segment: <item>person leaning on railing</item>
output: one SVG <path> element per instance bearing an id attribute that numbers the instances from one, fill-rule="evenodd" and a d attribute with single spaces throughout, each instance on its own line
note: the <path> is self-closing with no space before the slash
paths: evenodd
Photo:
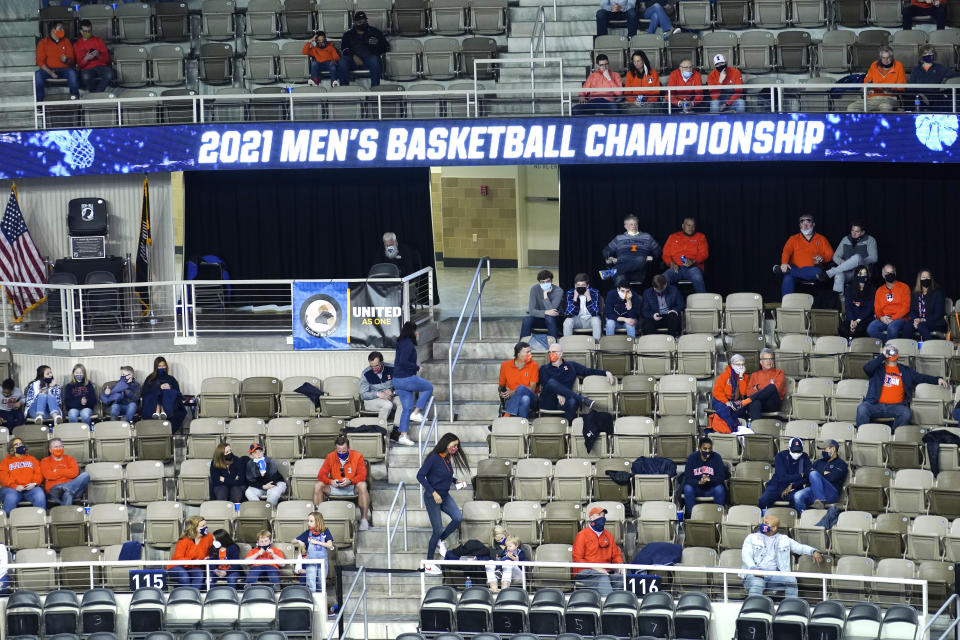
<path id="1" fill-rule="evenodd" d="M 905 71 L 902 63 L 894 59 L 894 50 L 885 44 L 879 48 L 879 58 L 871 64 L 867 73 L 863 80 L 864 84 L 885 85 L 891 85 L 906 84 L 907 80 Z M 898 96 L 903 94 L 903 88 L 888 88 L 870 90 L 866 102 L 866 111 L 888 112 L 898 109 L 900 105 Z M 847 111 L 852 112 L 858 112 L 863 111 L 864 101 L 859 96 L 849 104 Z"/>

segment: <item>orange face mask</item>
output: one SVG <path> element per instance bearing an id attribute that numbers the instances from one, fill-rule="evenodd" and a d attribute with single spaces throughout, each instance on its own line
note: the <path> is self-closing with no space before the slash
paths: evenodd
<path id="1" fill-rule="evenodd" d="M 53 34 L 57 39 L 61 39 L 65 37 L 65 33 L 64 29 L 58 29 L 54 30 Z"/>
<path id="2" fill-rule="evenodd" d="M 50 451 L 53 456 L 58 457 L 62 456 L 64 452 L 64 448 L 52 448 Z"/>
<path id="3" fill-rule="evenodd" d="M 886 361 L 890 363 L 895 363 L 898 359 L 898 354 L 893 354 L 895 355 L 890 355 L 886 356 Z"/>
<path id="4" fill-rule="evenodd" d="M 547 354 L 550 361 L 550 362 L 554 363 L 560 360 L 560 354 L 555 352 L 551 352 Z"/>

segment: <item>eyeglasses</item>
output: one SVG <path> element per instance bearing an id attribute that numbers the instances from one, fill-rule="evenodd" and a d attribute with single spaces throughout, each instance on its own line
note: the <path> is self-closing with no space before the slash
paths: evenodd
<path id="1" fill-rule="evenodd" d="M 682 70 L 691 70 L 693 69 L 692 65 L 690 66 L 685 66 L 681 65 L 679 68 Z"/>

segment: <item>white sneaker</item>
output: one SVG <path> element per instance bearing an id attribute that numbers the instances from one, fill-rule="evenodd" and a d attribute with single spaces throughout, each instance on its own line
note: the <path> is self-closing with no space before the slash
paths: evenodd
<path id="1" fill-rule="evenodd" d="M 416 443 L 409 438 L 406 434 L 401 434 L 397 441 L 397 443 L 403 446 L 416 446 Z"/>
<path id="2" fill-rule="evenodd" d="M 441 576 L 442 578 L 443 573 L 439 566 L 433 563 L 427 563 L 424 567 L 424 574 L 432 576 Z"/>
<path id="3" fill-rule="evenodd" d="M 437 545 L 437 552 L 441 558 L 445 558 L 447 553 L 447 549 L 445 544 L 443 540 L 440 540 Z"/>
<path id="4" fill-rule="evenodd" d="M 369 522 L 367 519 L 361 519 L 359 526 L 359 531 L 364 531 L 369 530 L 370 527 Z"/>
<path id="5" fill-rule="evenodd" d="M 340 84 L 339 80 L 333 80 L 331 83 L 331 87 L 339 87 L 340 85 Z"/>
<path id="6" fill-rule="evenodd" d="M 62 422 L 62 417 L 58 414 L 53 414 L 52 421 L 54 426 L 55 426 Z"/>
<path id="7" fill-rule="evenodd" d="M 42 415 L 37 415 L 32 421 L 36 424 L 42 424 L 44 419 Z"/>
<path id="8" fill-rule="evenodd" d="M 422 413 L 419 413 L 415 414 L 411 414 L 410 419 L 418 422 L 423 423 L 426 421 L 426 414 Z"/>

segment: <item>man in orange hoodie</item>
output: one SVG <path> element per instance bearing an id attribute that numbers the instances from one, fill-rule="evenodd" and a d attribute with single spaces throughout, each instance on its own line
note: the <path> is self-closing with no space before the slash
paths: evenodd
<path id="1" fill-rule="evenodd" d="M 40 470 L 40 463 L 36 458 L 27 454 L 27 448 L 22 439 L 14 437 L 7 446 L 8 454 L 0 462 L 0 500 L 2 500 L 3 510 L 8 516 L 17 506 L 20 500 L 28 500 L 33 506 L 46 509 L 46 496 L 42 487 L 43 476 Z"/>
<path id="2" fill-rule="evenodd" d="M 311 58 L 310 63 L 310 75 L 309 86 L 320 86 L 320 74 L 324 72 L 328 73 L 331 79 L 331 86 L 338 86 L 337 66 L 340 56 L 333 44 L 328 42 L 324 31 L 320 30 L 314 32 L 314 36 L 304 45 L 302 52 Z"/>
<path id="3" fill-rule="evenodd" d="M 810 281 L 825 281 L 827 278 L 823 266 L 833 258 L 833 250 L 828 240 L 822 235 L 815 232 L 815 220 L 811 214 L 802 214 L 799 220 L 800 232 L 791 236 L 784 245 L 781 257 L 781 264 L 773 266 L 774 273 L 782 275 L 781 292 L 784 296 L 795 291 L 795 280 Z"/>
<path id="4" fill-rule="evenodd" d="M 593 507 L 588 514 L 588 526 L 576 534 L 572 547 L 572 559 L 573 563 L 623 564 L 623 556 L 612 533 L 605 529 L 607 510 L 600 507 Z M 621 587 L 621 583 L 615 569 L 599 567 L 574 568 L 573 572 L 578 588 L 588 588 L 596 590 L 602 597 Z"/>
<path id="5" fill-rule="evenodd" d="M 896 271 L 893 265 L 887 263 L 882 270 L 882 277 L 885 284 L 877 289 L 874 300 L 874 310 L 876 317 L 867 328 L 867 332 L 870 337 L 884 341 L 898 338 L 902 331 L 909 312 L 911 297 L 911 291 L 908 285 L 896 280 Z"/>
<path id="6" fill-rule="evenodd" d="M 902 63 L 894 59 L 894 50 L 890 47 L 885 45 L 880 47 L 879 54 L 879 59 L 872 63 L 864 79 L 864 84 L 885 85 L 907 83 L 907 76 Z M 866 107 L 867 111 L 889 112 L 898 109 L 900 104 L 897 96 L 903 92 L 904 88 L 883 88 L 869 91 Z M 848 112 L 863 112 L 863 106 L 862 94 L 857 93 L 858 98 L 848 105 Z"/>
<path id="7" fill-rule="evenodd" d="M 679 67 L 671 72 L 668 78 L 667 86 L 673 88 L 684 88 L 669 91 L 668 98 L 674 113 L 690 113 L 701 110 L 700 105 L 706 99 L 702 89 L 686 89 L 686 87 L 699 87 L 703 85 L 701 74 L 695 68 L 693 62 L 689 59 L 685 59 L 680 62 Z"/>
<path id="8" fill-rule="evenodd" d="M 743 98 L 743 89 L 718 89 L 710 89 L 710 113 L 719 113 L 730 111 L 741 113 L 745 112 L 745 102 Z M 728 66 L 725 56 L 717 53 L 713 58 L 714 70 L 708 75 L 707 84 L 712 87 L 719 87 L 725 85 L 742 85 L 743 81 L 740 71 L 734 67 Z"/>
<path id="9" fill-rule="evenodd" d="M 70 93 L 74 98 L 79 98 L 78 76 L 75 67 L 75 58 L 73 46 L 66 37 L 64 26 L 62 22 L 54 22 L 49 29 L 49 36 L 38 43 L 36 49 L 36 61 L 38 69 L 35 73 L 35 93 L 37 102 L 43 101 L 45 96 L 45 82 L 49 79 L 67 79 Z"/>
<path id="10" fill-rule="evenodd" d="M 616 113 L 619 109 L 623 96 L 622 92 L 607 91 L 592 93 L 588 91 L 582 91 L 579 95 L 580 104 L 574 105 L 572 115 L 586 115 L 606 113 Z M 589 75 L 583 85 L 583 89 L 617 89 L 622 87 L 622 79 L 618 73 L 610 70 L 609 59 L 605 54 L 599 54 L 596 59 L 597 69 Z"/>
<path id="11" fill-rule="evenodd" d="M 703 277 L 703 264 L 709 256 L 709 245 L 704 234 L 696 231 L 696 221 L 694 217 L 688 216 L 682 220 L 681 231 L 675 232 L 669 236 L 663 246 L 662 253 L 662 260 L 669 267 L 663 274 L 669 284 L 676 285 L 682 278 L 691 282 L 696 293 L 705 293 L 706 289 Z"/>
<path id="12" fill-rule="evenodd" d="M 41 460 L 40 469 L 45 481 L 44 487 L 51 502 L 56 502 L 62 505 L 72 505 L 74 498 L 83 494 L 89 482 L 89 473 L 80 471 L 76 459 L 64 452 L 64 446 L 62 440 L 57 437 L 49 441 L 49 449 L 50 455 Z"/>

